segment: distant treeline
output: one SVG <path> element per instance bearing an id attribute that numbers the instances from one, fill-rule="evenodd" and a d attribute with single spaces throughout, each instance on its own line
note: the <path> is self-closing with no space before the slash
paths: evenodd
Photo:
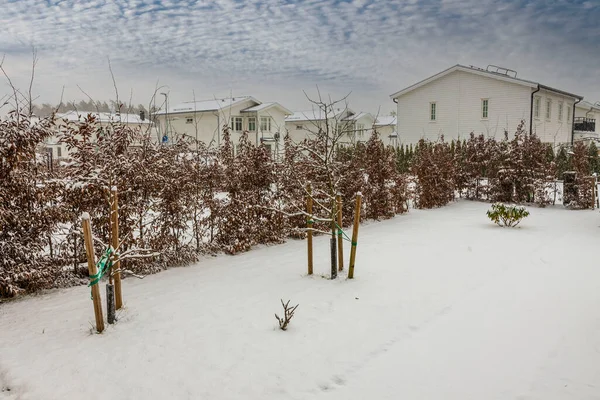
<path id="1" fill-rule="evenodd" d="M 33 106 L 33 114 L 39 117 L 46 117 L 56 110 L 60 113 L 64 113 L 69 111 L 102 112 L 110 113 L 119 109 L 118 103 L 113 100 L 100 102 L 90 100 L 88 101 L 82 100 L 80 101 L 75 101 L 61 102 L 59 105 L 47 103 Z M 129 105 L 125 104 L 120 107 L 120 113 L 126 113 L 139 114 L 140 111 L 144 111 L 147 116 L 148 114 L 148 110 L 143 104 L 133 105 Z"/>

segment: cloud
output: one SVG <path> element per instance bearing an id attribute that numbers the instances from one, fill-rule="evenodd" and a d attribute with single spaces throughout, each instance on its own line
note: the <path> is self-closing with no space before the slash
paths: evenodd
<path id="1" fill-rule="evenodd" d="M 66 86 L 66 98 L 82 98 L 75 85 L 80 85 L 95 98 L 114 97 L 106 60 L 109 56 L 120 88 L 127 96 L 132 89 L 136 103 L 147 101 L 157 81 L 168 85 L 174 100 L 189 100 L 193 88 L 198 98 L 230 93 L 260 95 L 260 99 L 280 101 L 289 108 L 303 108 L 306 103 L 301 90 L 318 87 L 341 96 L 352 90 L 351 101 L 355 108 L 375 112 L 380 105 L 385 112 L 393 109 L 389 94 L 457 63 L 480 65 L 497 64 L 518 70 L 520 76 L 600 100 L 599 69 L 600 7 L 597 2 L 568 0 L 499 2 L 490 0 L 296 0 L 189 0 L 185 1 L 57 0 L 0 0 L 0 53 L 6 53 L 5 65 L 17 81 L 26 81 L 31 46 L 35 44 L 40 59 L 36 87 L 45 101 L 56 101 L 62 86 Z"/>

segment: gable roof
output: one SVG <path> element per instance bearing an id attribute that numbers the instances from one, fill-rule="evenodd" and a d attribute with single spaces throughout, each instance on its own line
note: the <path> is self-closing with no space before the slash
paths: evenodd
<path id="1" fill-rule="evenodd" d="M 360 113 L 353 114 L 347 117 L 343 118 L 343 120 L 350 121 L 355 121 L 367 116 L 374 120 L 374 118 L 370 113 L 362 112 L 358 112 Z"/>
<path id="2" fill-rule="evenodd" d="M 399 91 L 390 96 L 393 100 L 405 94 L 415 90 L 429 83 L 439 79 L 451 73 L 458 71 L 464 72 L 512 83 L 532 88 L 540 88 L 578 99 L 583 99 L 583 97 L 547 86 L 536 82 L 513 77 L 506 74 L 492 71 L 476 67 L 457 64 L 441 72 Z"/>
<path id="3" fill-rule="evenodd" d="M 374 124 L 376 126 L 387 126 L 394 125 L 394 127 L 397 123 L 397 118 L 394 116 L 382 116 L 378 117 Z"/>
<path id="4" fill-rule="evenodd" d="M 306 111 L 300 111 L 294 112 L 290 115 L 286 117 L 285 121 L 288 122 L 311 121 L 318 121 L 325 120 L 325 115 L 324 111 L 319 108 Z M 352 109 L 346 108 L 336 108 L 338 109 L 328 111 L 328 119 L 334 119 L 338 118 L 345 112 L 353 113 Z"/>
<path id="5" fill-rule="evenodd" d="M 240 111 L 243 113 L 246 112 L 256 112 L 265 111 L 273 107 L 279 108 L 281 110 L 287 115 L 289 115 L 293 114 L 293 112 L 276 102 L 271 102 L 267 103 L 263 103 Z"/>
<path id="6" fill-rule="evenodd" d="M 56 114 L 56 118 L 63 119 L 72 122 L 83 121 L 89 113 L 96 118 L 98 122 L 103 123 L 120 122 L 130 124 L 149 124 L 153 123 L 147 118 L 142 120 L 139 115 L 135 114 L 119 113 L 121 114 L 101 112 L 76 111 L 72 110 L 65 113 Z"/>
<path id="7" fill-rule="evenodd" d="M 250 96 L 239 96 L 237 97 L 205 100 L 185 102 L 175 105 L 168 110 L 169 114 L 187 113 L 202 112 L 217 111 L 229 108 L 249 100 L 253 101 L 258 105 L 262 104 L 261 102 Z M 168 112 L 165 110 L 161 110 L 153 114 L 156 115 L 163 115 Z"/>
<path id="8" fill-rule="evenodd" d="M 590 102 L 584 100 L 576 104 L 574 107 L 589 110 L 587 111 L 594 109 L 592 110 L 600 111 L 600 102 L 593 104 Z"/>

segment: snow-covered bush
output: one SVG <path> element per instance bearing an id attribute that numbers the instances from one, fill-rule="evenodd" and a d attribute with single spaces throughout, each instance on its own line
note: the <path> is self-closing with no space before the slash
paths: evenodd
<path id="1" fill-rule="evenodd" d="M 0 232 L 0 297 L 11 297 L 20 292 L 52 287 L 59 279 L 60 271 L 53 267 L 54 250 L 51 238 L 59 219 L 61 208 L 59 204 L 53 200 L 57 198 L 57 185 L 52 182 L 55 177 L 42 156 L 36 153 L 45 139 L 52 135 L 53 122 L 50 118 L 34 122 L 28 115 L 13 111 L 5 117 L 0 118 Z"/>
<path id="2" fill-rule="evenodd" d="M 592 168 L 589 163 L 591 159 L 588 147 L 582 142 L 576 142 L 572 149 L 569 160 L 569 166 L 573 169 L 570 171 L 565 171 L 564 175 L 565 185 L 564 189 L 565 191 L 564 205 L 572 209 L 589 209 L 594 207 L 594 190 L 595 178 L 591 176 Z"/>
<path id="3" fill-rule="evenodd" d="M 232 146 L 228 127 L 224 127 L 223 144 L 220 154 L 224 168 L 223 189 L 228 195 L 219 210 L 219 222 L 216 242 L 225 252 L 232 254 L 249 250 L 253 245 L 283 242 L 285 235 L 282 228 L 282 220 L 283 216 L 275 211 L 275 194 L 271 188 L 276 179 L 274 164 L 265 148 L 261 146 L 256 146 L 249 141 L 247 131 L 240 136 L 237 154 L 231 156 Z"/>
<path id="4" fill-rule="evenodd" d="M 494 157 L 492 156 L 497 148 L 495 140 L 490 138 L 486 139 L 483 135 L 475 135 L 471 133 L 469 139 L 461 145 L 457 145 L 455 151 L 459 154 L 455 154 L 456 172 L 455 180 L 457 181 L 456 189 L 468 199 L 479 200 L 483 200 L 487 199 L 488 193 L 487 191 L 488 187 L 482 184 L 483 178 L 488 178 Z"/>
<path id="5" fill-rule="evenodd" d="M 490 220 L 500 226 L 505 227 L 516 227 L 521 221 L 525 217 L 529 216 L 529 213 L 524 207 L 515 205 L 506 205 L 502 203 L 493 203 L 491 209 L 487 211 L 487 215 Z"/>
<path id="6" fill-rule="evenodd" d="M 355 194 L 360 191 L 363 195 L 364 218 L 378 220 L 390 218 L 406 211 L 406 176 L 398 171 L 397 166 L 396 152 L 393 148 L 385 146 L 378 132 L 374 131 L 366 143 L 357 143 L 353 146 L 344 147 L 339 149 L 335 159 L 344 166 L 337 171 L 338 188 L 344 200 L 343 207 L 343 213 L 344 225 L 351 225 L 353 219 Z"/>
<path id="7" fill-rule="evenodd" d="M 395 155 L 392 149 L 386 148 L 382 141 L 378 132 L 374 131 L 366 144 L 364 155 L 364 170 L 366 177 L 366 182 L 361 190 L 365 204 L 366 218 L 377 220 L 391 218 L 396 214 L 405 211 L 397 206 L 405 200 L 402 192 L 404 188 L 397 176 L 399 175 L 396 169 Z"/>
<path id="8" fill-rule="evenodd" d="M 523 129 L 525 124 L 522 120 L 517 128 L 513 139 L 508 140 L 508 132 L 505 132 L 505 139 L 498 141 L 492 138 L 486 140 L 482 135 L 476 137 L 472 134 L 470 138 L 462 148 L 463 155 L 454 158 L 460 160 L 461 164 L 457 169 L 461 174 L 456 177 L 460 182 L 465 182 L 457 188 L 465 191 L 468 199 L 489 199 L 493 201 L 523 203 L 535 203 L 542 206 L 550 203 L 550 186 L 554 179 L 555 171 L 555 164 L 548 156 L 548 147 L 534 134 L 530 134 Z M 488 183 L 484 186 L 480 183 L 484 180 Z"/>
<path id="9" fill-rule="evenodd" d="M 415 178 L 416 182 L 415 191 L 415 203 L 418 208 L 433 208 L 443 206 L 454 199 L 454 157 L 447 142 L 443 142 L 443 138 L 438 142 L 432 143 L 421 139 L 418 144 L 411 165 L 411 173 Z"/>
<path id="10" fill-rule="evenodd" d="M 285 331 L 286 330 L 294 315 L 295 310 L 296 310 L 299 305 L 298 303 L 296 306 L 291 307 L 289 306 L 290 300 L 288 300 L 285 304 L 282 299 L 281 302 L 282 306 L 284 310 L 284 312 L 283 317 L 279 317 L 277 313 L 275 316 L 278 321 L 280 329 Z"/>

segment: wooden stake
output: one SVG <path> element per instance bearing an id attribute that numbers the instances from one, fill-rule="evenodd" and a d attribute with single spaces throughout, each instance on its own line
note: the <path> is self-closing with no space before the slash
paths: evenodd
<path id="1" fill-rule="evenodd" d="M 117 188 L 113 187 L 111 190 L 111 227 L 112 247 L 116 251 L 119 245 L 119 233 L 118 210 L 118 197 Z M 114 272 L 114 281 L 115 305 L 117 310 L 122 308 L 123 303 L 122 298 L 121 280 L 120 271 L 120 261 L 117 261 L 113 266 Z"/>
<path id="2" fill-rule="evenodd" d="M 83 221 L 83 230 L 88 266 L 88 271 L 90 276 L 94 276 L 97 274 L 97 270 L 95 262 L 95 258 L 90 220 L 89 214 L 84 213 L 82 217 Z M 98 283 L 91 287 L 93 301 L 97 332 L 100 333 L 104 330 L 104 324 L 99 287 Z"/>
<path id="3" fill-rule="evenodd" d="M 307 232 L 307 237 L 308 267 L 308 275 L 313 275 L 313 235 L 312 231 L 313 223 L 312 217 L 313 207 L 312 191 L 310 182 L 307 187 L 308 196 L 307 197 L 307 211 L 308 215 L 307 224 L 308 231 Z"/>
<path id="4" fill-rule="evenodd" d="M 342 222 L 342 204 L 341 195 L 339 192 L 336 197 L 337 205 L 337 214 L 338 236 L 338 263 L 339 271 L 343 271 L 344 267 L 343 256 L 343 251 Z"/>
<path id="5" fill-rule="evenodd" d="M 332 216 L 331 214 L 331 236 L 330 241 L 331 263 L 331 279 L 337 279 L 337 269 L 338 271 L 337 262 L 337 248 L 336 241 L 337 243 L 336 232 L 336 202 L 334 197 L 331 203 Z"/>
<path id="6" fill-rule="evenodd" d="M 362 195 L 359 191 L 356 196 L 356 204 L 355 208 L 353 229 L 351 246 L 351 250 L 349 266 L 348 279 L 353 279 L 355 263 L 356 252 L 358 232 L 360 220 L 360 215 Z"/>

